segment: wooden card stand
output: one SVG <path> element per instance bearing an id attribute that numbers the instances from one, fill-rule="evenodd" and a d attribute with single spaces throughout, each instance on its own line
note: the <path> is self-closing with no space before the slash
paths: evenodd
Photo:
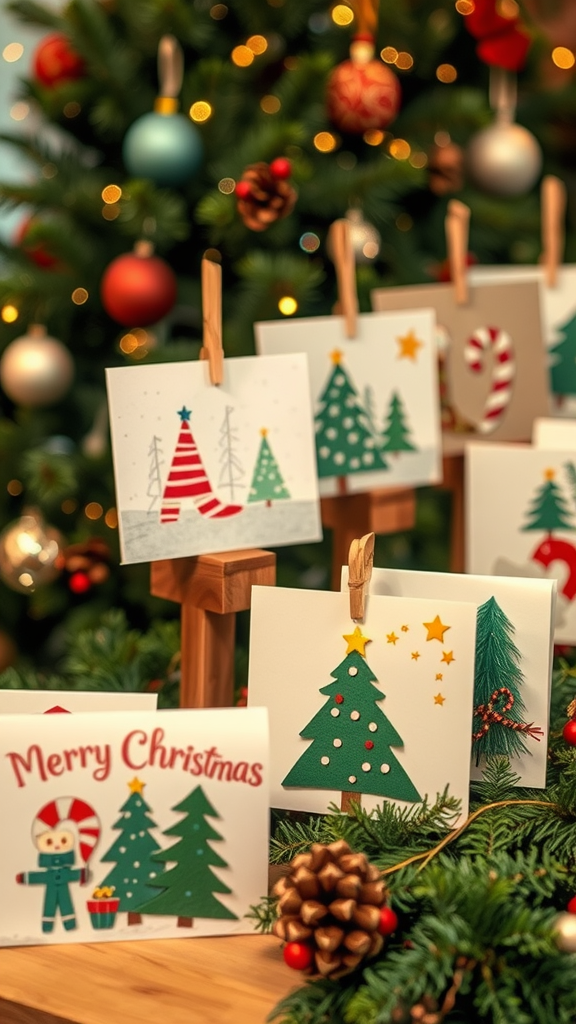
<path id="1" fill-rule="evenodd" d="M 228 707 L 233 705 L 234 679 L 235 614 L 250 607 L 252 585 L 274 585 L 276 576 L 276 557 L 274 553 L 258 549 L 245 550 L 156 561 L 151 566 L 151 595 L 181 603 L 181 672 L 180 707 Z"/>
<path id="2" fill-rule="evenodd" d="M 411 487 L 391 487 L 376 489 L 366 493 L 349 494 L 321 499 L 321 515 L 323 527 L 333 530 L 332 563 L 332 573 L 331 586 L 333 590 L 340 590 L 341 570 L 343 565 L 347 564 L 351 543 L 355 538 L 371 533 L 378 535 L 390 534 L 413 528 L 415 522 L 416 504 L 415 490 Z"/>
<path id="3" fill-rule="evenodd" d="M 451 493 L 450 557 L 449 562 L 449 571 L 453 573 L 463 573 L 465 569 L 465 514 L 464 475 L 464 455 L 460 453 L 446 453 L 443 457 L 443 481 L 437 486 Z"/>

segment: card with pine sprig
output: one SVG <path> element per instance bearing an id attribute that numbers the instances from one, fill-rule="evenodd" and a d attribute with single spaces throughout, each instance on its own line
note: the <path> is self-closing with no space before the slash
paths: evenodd
<path id="1" fill-rule="evenodd" d="M 474 602 L 477 607 L 476 651 L 474 681 L 474 714 L 472 728 L 472 778 L 480 778 L 488 756 L 507 755 L 521 786 L 544 787 L 546 783 L 547 741 L 553 653 L 553 637 L 556 591 L 556 580 L 474 575 L 374 568 L 369 585 L 370 594 L 391 595 L 397 597 L 439 598 Z M 347 592 L 348 566 L 342 570 L 342 589 Z"/>
<path id="2" fill-rule="evenodd" d="M 413 807 L 426 799 L 433 802 L 448 785 L 451 796 L 459 800 L 462 817 L 467 815 L 472 725 L 476 605 L 445 600 L 368 596 L 364 621 L 359 625 L 350 619 L 349 594 L 291 589 L 253 587 L 252 598 L 248 703 L 269 708 L 271 745 L 271 802 L 274 807 L 324 813 L 333 802 L 345 808 L 355 800 L 369 811 L 387 801 Z"/>

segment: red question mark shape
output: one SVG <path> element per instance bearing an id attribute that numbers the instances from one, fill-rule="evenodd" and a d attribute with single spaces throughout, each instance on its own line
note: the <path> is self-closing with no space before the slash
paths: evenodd
<path id="1" fill-rule="evenodd" d="M 556 538 L 549 537 L 540 544 L 531 556 L 532 560 L 538 562 L 547 568 L 555 561 L 563 562 L 568 568 L 569 574 L 560 592 L 570 600 L 576 598 L 576 549 L 572 543 Z"/>

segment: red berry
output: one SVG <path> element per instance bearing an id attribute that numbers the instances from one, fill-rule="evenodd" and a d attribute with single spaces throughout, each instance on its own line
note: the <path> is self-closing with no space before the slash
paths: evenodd
<path id="1" fill-rule="evenodd" d="M 335 700 L 337 704 L 341 704 L 344 702 L 344 698 L 343 695 L 339 694 L 338 693 L 335 697 Z"/>
<path id="2" fill-rule="evenodd" d="M 364 745 L 367 750 L 370 750 L 374 748 L 374 742 L 370 740 L 366 740 L 368 741 L 365 741 Z"/>
<path id="3" fill-rule="evenodd" d="M 271 162 L 269 166 L 270 172 L 274 178 L 281 179 L 288 179 L 291 175 L 292 170 L 290 161 L 284 157 L 278 157 Z"/>
<path id="4" fill-rule="evenodd" d="M 308 944 L 294 941 L 286 944 L 283 949 L 283 957 L 286 964 L 290 967 L 297 970 L 305 970 L 312 965 L 314 954 L 313 948 Z"/>
<path id="5" fill-rule="evenodd" d="M 569 901 L 567 905 L 567 910 L 569 913 L 576 914 L 576 896 L 573 896 Z"/>
<path id="6" fill-rule="evenodd" d="M 88 574 L 79 570 L 71 575 L 69 581 L 69 587 L 72 592 L 76 594 L 83 594 L 91 588 L 91 583 Z"/>
<path id="7" fill-rule="evenodd" d="M 576 719 L 572 718 L 565 725 L 563 729 L 563 736 L 566 743 L 572 746 L 576 746 Z"/>
<path id="8" fill-rule="evenodd" d="M 249 182 L 241 180 L 242 181 L 237 182 L 235 188 L 235 193 L 237 197 L 242 200 L 248 199 L 251 195 L 251 186 Z"/>
<path id="9" fill-rule="evenodd" d="M 377 927 L 378 932 L 384 936 L 392 934 L 397 929 L 399 921 L 395 912 L 389 906 L 383 906 L 380 911 L 380 921 Z"/>

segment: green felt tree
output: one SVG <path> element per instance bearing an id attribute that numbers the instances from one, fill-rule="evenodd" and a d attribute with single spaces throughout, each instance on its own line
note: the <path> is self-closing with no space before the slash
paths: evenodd
<path id="1" fill-rule="evenodd" d="M 180 840 L 167 849 L 158 851 L 154 856 L 154 861 L 174 864 L 166 869 L 150 884 L 163 890 L 140 909 L 141 913 L 174 916 L 178 916 L 178 925 L 191 926 L 193 917 L 216 919 L 236 919 L 236 915 L 229 910 L 215 898 L 214 893 L 230 893 L 231 889 L 213 873 L 212 867 L 228 867 L 226 863 L 212 848 L 209 841 L 223 839 L 208 822 L 207 818 L 219 818 L 218 814 L 203 792 L 202 787 L 198 786 L 183 800 L 172 809 L 184 815 L 182 819 L 163 833 L 167 836 L 179 836 Z"/>
<path id="2" fill-rule="evenodd" d="M 290 494 L 285 484 L 267 438 L 267 431 L 264 427 L 261 431 L 262 439 L 254 471 L 248 498 L 249 503 L 265 501 L 268 506 L 272 505 L 272 500 L 290 499 Z"/>
<path id="3" fill-rule="evenodd" d="M 331 359 L 334 365 L 324 389 L 318 398 L 319 408 L 315 417 L 318 472 L 320 478 L 335 476 L 342 477 L 349 474 L 389 468 L 379 449 L 371 429 L 369 419 L 347 371 L 342 364 L 342 353 L 336 350 L 331 353 Z"/>
<path id="4" fill-rule="evenodd" d="M 409 777 L 392 752 L 391 747 L 403 747 L 403 740 L 378 705 L 385 696 L 374 684 L 376 677 L 360 652 L 364 644 L 356 642 L 356 634 L 348 647 L 353 647 L 331 675 L 334 681 L 319 689 L 328 698 L 322 707 L 299 734 L 304 740 L 313 740 L 283 780 L 282 786 L 337 790 L 359 797 L 362 792 L 387 798 L 417 802 L 421 798 Z"/>
<path id="5" fill-rule="evenodd" d="M 473 754 L 478 766 L 480 759 L 498 755 L 510 757 L 529 752 L 524 738 L 528 735 L 536 738 L 543 733 L 539 728 L 523 723 L 525 708 L 520 692 L 524 679 L 520 666 L 521 655 L 513 640 L 514 626 L 501 609 L 495 598 L 492 597 L 478 608 L 475 659 L 473 737 Z"/>
<path id="6" fill-rule="evenodd" d="M 121 816 L 112 828 L 120 831 L 120 835 L 102 858 L 102 862 L 111 862 L 116 864 L 102 882 L 101 886 L 113 886 L 115 890 L 114 896 L 120 899 L 119 910 L 128 912 L 128 924 L 136 924 L 141 922 L 139 907 L 154 895 L 154 890 L 150 888 L 151 882 L 158 875 L 159 869 L 152 856 L 161 848 L 150 833 L 156 824 L 149 815 L 150 808 L 142 795 L 144 783 L 135 778 L 129 785 L 130 795 L 121 808 Z"/>
<path id="7" fill-rule="evenodd" d="M 529 518 L 527 523 L 520 529 L 524 531 L 533 530 L 544 530 L 550 533 L 555 529 L 561 529 L 574 530 L 574 524 L 569 520 L 570 513 L 560 489 L 554 480 L 554 470 L 545 470 L 545 483 L 538 490 L 527 514 Z"/>
<path id="8" fill-rule="evenodd" d="M 409 440 L 410 430 L 405 421 L 406 414 L 399 394 L 395 391 L 391 398 L 387 414 L 387 421 L 383 433 L 383 439 L 382 450 L 391 453 L 397 453 L 401 451 L 415 451 L 416 447 Z"/>
<path id="9" fill-rule="evenodd" d="M 562 340 L 550 348 L 550 356 L 554 358 L 550 366 L 550 374 L 552 391 L 557 394 L 564 395 L 571 395 L 576 394 L 576 314 L 558 329 L 562 336 Z"/>

